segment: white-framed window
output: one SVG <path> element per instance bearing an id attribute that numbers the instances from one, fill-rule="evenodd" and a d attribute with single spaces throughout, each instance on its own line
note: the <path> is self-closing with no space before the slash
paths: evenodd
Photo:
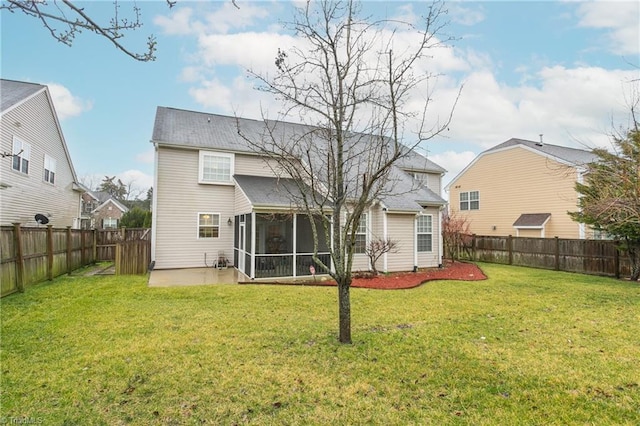
<path id="1" fill-rule="evenodd" d="M 416 186 L 421 188 L 423 187 L 427 187 L 428 183 L 428 173 L 418 172 L 412 172 L 413 179 Z"/>
<path id="2" fill-rule="evenodd" d="M 13 157 L 12 168 L 17 171 L 25 174 L 29 174 L 29 168 L 31 148 L 30 144 L 27 143 L 16 137 L 14 137 L 13 140 L 12 153 Z"/>
<path id="3" fill-rule="evenodd" d="M 367 213 L 362 213 L 356 231 L 354 253 L 358 254 L 365 253 L 367 242 Z"/>
<path id="4" fill-rule="evenodd" d="M 232 177 L 234 173 L 234 155 L 227 153 L 219 153 L 203 151 L 200 151 L 199 164 L 199 183 L 219 183 L 228 184 L 232 182 Z"/>
<path id="5" fill-rule="evenodd" d="M 56 167 L 56 160 L 46 154 L 44 156 L 44 181 L 53 184 L 55 183 Z"/>
<path id="6" fill-rule="evenodd" d="M 460 210 L 479 210 L 479 191 L 471 191 L 467 192 L 460 192 Z"/>
<path id="7" fill-rule="evenodd" d="M 214 213 L 198 213 L 198 238 L 218 238 L 220 231 L 220 214 Z"/>
<path id="8" fill-rule="evenodd" d="M 118 219 L 114 218 L 104 218 L 103 221 L 103 227 L 104 229 L 113 228 L 117 228 L 118 226 Z"/>
<path id="9" fill-rule="evenodd" d="M 419 215 L 416 222 L 417 244 L 417 252 L 432 252 L 433 235 L 433 231 L 432 222 L 433 220 L 431 215 Z"/>

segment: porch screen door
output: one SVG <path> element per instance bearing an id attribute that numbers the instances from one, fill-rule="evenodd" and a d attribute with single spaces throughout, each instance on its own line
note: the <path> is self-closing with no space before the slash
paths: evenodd
<path id="1" fill-rule="evenodd" d="M 239 251 L 238 260 L 238 269 L 244 273 L 245 267 L 245 223 L 240 223 L 239 230 L 239 236 L 238 247 Z"/>

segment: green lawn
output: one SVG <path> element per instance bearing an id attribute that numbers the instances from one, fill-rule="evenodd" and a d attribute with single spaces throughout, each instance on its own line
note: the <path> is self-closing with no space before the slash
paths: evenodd
<path id="1" fill-rule="evenodd" d="M 610 279 L 497 265 L 480 264 L 489 280 L 476 282 L 437 281 L 412 290 L 389 291 L 352 289 L 353 346 L 337 344 L 337 296 L 335 287 L 225 285 L 175 288 L 146 288 L 146 277 L 66 277 L 28 288 L 26 292 L 1 299 L 1 414 L 3 424 L 15 419 L 50 424 L 178 424 L 301 424 L 379 424 L 383 425 L 430 424 L 516 425 L 525 424 L 640 424 L 640 285 Z"/>

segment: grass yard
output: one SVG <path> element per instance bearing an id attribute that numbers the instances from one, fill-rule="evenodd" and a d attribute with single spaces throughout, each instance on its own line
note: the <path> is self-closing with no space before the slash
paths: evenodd
<path id="1" fill-rule="evenodd" d="M 228 285 L 173 288 L 146 288 L 146 277 L 66 277 L 28 288 L 26 292 L 1 299 L 1 420 L 72 425 L 163 424 L 358 425 L 454 424 L 491 425 L 550 424 L 565 425 L 640 424 L 640 285 L 611 279 L 481 263 L 488 280 L 475 282 L 435 281 L 411 290 L 388 291 L 352 289 L 353 346 L 337 344 L 337 289 L 324 287 Z"/>

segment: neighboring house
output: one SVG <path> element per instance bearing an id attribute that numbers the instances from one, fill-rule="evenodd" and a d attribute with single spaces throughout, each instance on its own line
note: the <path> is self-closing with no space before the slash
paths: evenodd
<path id="1" fill-rule="evenodd" d="M 25 226 L 39 226 L 35 219 L 36 213 L 46 216 L 50 225 L 57 227 L 71 226 L 77 229 L 80 225 L 80 202 L 82 190 L 78 184 L 76 175 L 56 113 L 47 86 L 38 84 L 1 79 L 0 84 L 1 157 L 0 162 L 0 225 L 9 225 L 18 222 Z"/>
<path id="2" fill-rule="evenodd" d="M 152 140 L 155 148 L 154 217 L 152 228 L 152 257 L 156 269 L 185 268 L 212 266 L 220 259 L 235 266 L 249 278 L 310 275 L 313 246 L 310 220 L 296 210 L 289 193 L 298 191 L 295 182 L 285 176 L 277 176 L 264 157 L 259 156 L 238 134 L 237 125 L 245 132 L 255 135 L 265 134 L 266 122 L 160 107 L 157 110 Z M 389 238 L 397 242 L 397 250 L 383 256 L 376 265 L 380 271 L 407 271 L 419 267 L 433 267 L 442 263 L 441 214 L 446 202 L 441 196 L 441 181 L 445 170 L 417 153 L 412 153 L 393 169 L 394 184 L 398 194 L 378 201 L 362 216 L 353 270 L 366 270 L 370 268 L 368 258 L 362 251 L 368 242 L 378 238 Z M 320 241 L 320 255 L 328 262 L 328 241 Z M 300 125 L 279 122 L 278 127 L 287 131 Z"/>
<path id="3" fill-rule="evenodd" d="M 583 166 L 597 159 L 590 151 L 519 139 L 511 139 L 480 154 L 447 185 L 451 213 L 467 219 L 471 232 L 480 235 L 535 237 L 550 238 L 554 237 L 576 239 L 593 237 L 592 232 L 570 218 L 567 212 L 577 210 L 578 193 L 574 190 L 576 182 L 581 182 L 585 171 Z"/>
<path id="4" fill-rule="evenodd" d="M 130 210 L 110 194 L 103 191 L 92 191 L 86 190 L 82 195 L 82 229 L 108 229 L 119 228 L 122 216 Z"/>

